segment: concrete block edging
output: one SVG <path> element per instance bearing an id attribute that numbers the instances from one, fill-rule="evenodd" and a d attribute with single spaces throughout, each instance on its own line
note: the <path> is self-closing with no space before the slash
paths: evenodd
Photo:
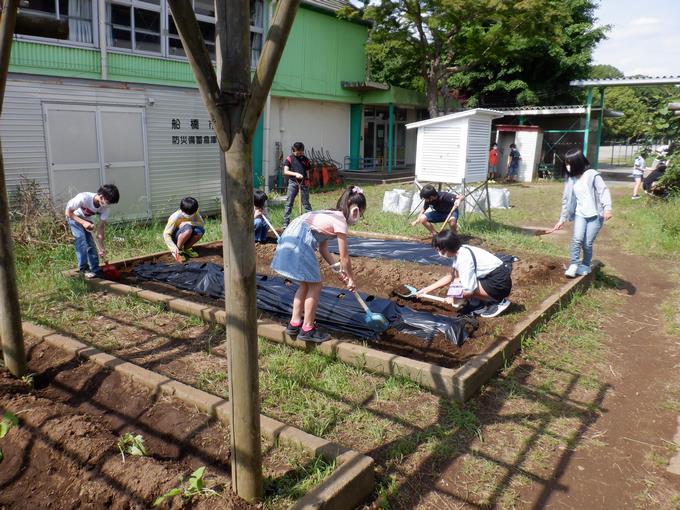
<path id="1" fill-rule="evenodd" d="M 328 478 L 294 503 L 288 510 L 301 510 L 324 509 L 342 510 L 355 507 L 368 498 L 373 491 L 375 480 L 373 459 L 358 452 L 315 436 L 261 414 L 261 433 L 273 441 L 299 446 L 315 455 L 320 455 L 328 460 L 336 462 L 336 468 Z M 154 391 L 180 400 L 192 407 L 229 425 L 231 416 L 229 401 L 144 368 L 109 354 L 75 339 L 29 322 L 22 322 L 23 332 L 73 355 L 93 362 L 103 367 L 117 372 Z"/>
<path id="2" fill-rule="evenodd" d="M 258 320 L 258 335 L 276 343 L 281 343 L 305 351 L 314 350 L 328 356 L 333 356 L 346 363 L 381 375 L 406 377 L 436 394 L 461 402 L 468 400 L 487 382 L 520 347 L 522 338 L 528 336 L 560 310 L 573 294 L 586 288 L 594 279 L 595 272 L 601 265 L 595 261 L 592 273 L 568 281 L 539 305 L 538 309 L 516 325 L 509 336 L 496 339 L 481 353 L 473 357 L 460 367 L 453 369 L 389 353 L 360 344 L 336 339 L 332 339 L 324 343 L 311 345 L 288 337 L 284 332 L 285 327 L 270 320 Z M 226 313 L 224 309 L 135 287 L 106 280 L 92 279 L 87 282 L 95 289 L 121 295 L 133 295 L 151 302 L 161 304 L 175 312 L 199 317 L 208 322 L 226 323 Z M 152 260 L 167 251 L 118 262 L 117 265 L 124 266 L 134 261 Z M 74 270 L 63 273 L 68 276 L 74 276 L 78 273 Z M 370 233 L 362 233 L 360 237 L 374 235 Z M 208 245 L 220 244 L 219 240 Z M 391 236 L 383 235 L 385 239 Z"/>

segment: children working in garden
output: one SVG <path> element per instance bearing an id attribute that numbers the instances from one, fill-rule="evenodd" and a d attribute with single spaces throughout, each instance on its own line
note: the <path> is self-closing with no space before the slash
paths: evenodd
<path id="1" fill-rule="evenodd" d="M 163 237 L 165 242 L 173 256 L 177 261 L 181 261 L 183 257 L 198 257 L 198 253 L 191 247 L 199 241 L 205 232 L 205 224 L 201 215 L 198 210 L 199 206 L 197 200 L 192 197 L 184 197 L 180 203 L 180 208 L 169 217 L 165 228 L 163 232 Z"/>
<path id="2" fill-rule="evenodd" d="M 79 272 L 87 278 L 103 277 L 99 264 L 99 257 L 106 259 L 105 238 L 105 228 L 109 213 L 109 206 L 119 202 L 119 192 L 116 186 L 111 184 L 105 184 L 99 188 L 96 193 L 84 192 L 78 194 L 67 202 L 65 214 L 70 229 L 75 240 L 75 249 Z M 99 221 L 96 227 L 93 221 L 93 216 L 99 216 Z M 96 230 L 96 241 L 91 234 Z"/>
<path id="3" fill-rule="evenodd" d="M 453 291 L 458 291 L 458 296 L 453 292 L 453 297 L 447 298 L 453 302 L 454 297 L 459 298 L 476 298 L 487 305 L 476 313 L 485 318 L 491 318 L 500 314 L 508 308 L 511 303 L 507 298 L 512 290 L 511 266 L 486 250 L 473 246 L 463 245 L 459 237 L 453 231 L 445 230 L 435 236 L 432 241 L 432 246 L 438 251 L 441 256 L 449 257 L 453 259 L 451 272 L 434 283 L 418 291 L 417 295 L 428 294 L 432 291 L 442 287 L 454 285 Z"/>
<path id="4" fill-rule="evenodd" d="M 420 194 L 423 204 L 420 212 L 418 216 L 410 225 L 415 226 L 421 223 L 433 236 L 437 234 L 437 231 L 432 224 L 448 221 L 450 228 L 454 233 L 457 229 L 457 221 L 459 216 L 459 212 L 458 208 L 463 198 L 462 194 L 457 196 L 452 193 L 437 191 L 432 185 L 428 184 L 421 189 Z"/>
<path id="5" fill-rule="evenodd" d="M 305 149 L 303 142 L 295 142 L 291 148 L 292 154 L 287 157 L 284 163 L 283 171 L 284 175 L 289 177 L 287 192 L 287 198 L 284 211 L 283 229 L 289 225 L 291 212 L 298 193 L 300 193 L 302 202 L 305 212 L 310 212 L 312 209 L 309 199 L 309 183 L 311 167 L 310 161 L 304 154 Z"/>
<path id="6" fill-rule="evenodd" d="M 550 233 L 560 229 L 566 221 L 574 221 L 574 229 L 571 245 L 571 259 L 570 264 L 564 275 L 570 278 L 590 273 L 593 251 L 593 243 L 604 222 L 612 218 L 612 201 L 610 193 L 599 172 L 590 168 L 590 163 L 580 149 L 571 149 L 565 153 L 563 170 L 567 177 L 564 188 L 560 218 L 554 227 L 545 233 Z M 582 251 L 583 257 L 579 261 Z"/>
<path id="7" fill-rule="evenodd" d="M 318 330 L 315 325 L 316 312 L 322 288 L 320 267 L 316 255 L 317 248 L 325 261 L 334 268 L 349 290 L 353 291 L 355 287 L 353 272 L 348 252 L 347 238 L 349 225 L 356 224 L 366 210 L 366 199 L 362 190 L 355 186 L 350 186 L 344 192 L 337 202 L 336 209 L 310 212 L 297 217 L 284 231 L 279 241 L 271 266 L 278 273 L 284 277 L 298 282 L 299 286 L 294 297 L 292 315 L 285 333 L 302 340 L 320 343 L 329 339 L 329 335 Z M 328 239 L 337 238 L 340 260 L 336 263 L 328 248 Z"/>
<path id="8" fill-rule="evenodd" d="M 257 189 L 254 193 L 254 235 L 256 243 L 266 243 L 269 229 L 268 223 L 265 218 L 266 212 L 266 202 L 268 198 L 265 192 Z"/>

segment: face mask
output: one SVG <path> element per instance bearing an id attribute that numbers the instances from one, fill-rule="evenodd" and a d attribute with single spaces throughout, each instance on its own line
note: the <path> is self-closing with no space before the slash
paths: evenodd
<path id="1" fill-rule="evenodd" d="M 349 212 L 349 216 L 347 220 L 348 224 L 353 225 L 355 225 L 359 220 L 361 216 L 361 212 L 357 206 L 351 206 Z"/>
<path id="2" fill-rule="evenodd" d="M 571 169 L 570 165 L 566 165 L 566 169 L 567 173 L 571 173 Z"/>

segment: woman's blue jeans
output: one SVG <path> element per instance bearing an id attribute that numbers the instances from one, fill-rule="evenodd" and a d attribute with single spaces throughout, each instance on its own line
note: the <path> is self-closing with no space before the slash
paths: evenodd
<path id="1" fill-rule="evenodd" d="M 593 243 L 603 224 L 604 219 L 600 215 L 589 218 L 585 218 L 576 214 L 574 221 L 574 227 L 573 236 L 571 244 L 571 264 L 579 264 L 580 253 L 583 251 L 583 257 L 581 263 L 586 266 L 590 266 L 592 261 L 593 249 Z"/>
<path id="2" fill-rule="evenodd" d="M 69 218 L 68 224 L 75 239 L 75 249 L 79 271 L 87 271 L 89 266 L 90 272 L 97 272 L 99 268 L 98 252 L 92 234 L 86 230 L 82 225 Z"/>

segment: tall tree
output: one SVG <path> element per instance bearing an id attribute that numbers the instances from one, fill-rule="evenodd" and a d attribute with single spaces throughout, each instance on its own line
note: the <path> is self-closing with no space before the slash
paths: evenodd
<path id="1" fill-rule="evenodd" d="M 215 0 L 216 22 L 217 76 L 214 69 L 190 0 L 168 0 L 173 16 L 207 110 L 212 119 L 223 156 L 222 181 L 222 220 L 227 344 L 230 382 L 232 481 L 234 491 L 249 502 L 261 500 L 263 490 L 261 460 L 260 415 L 255 277 L 255 251 L 252 215 L 253 180 L 252 157 L 252 139 L 295 17 L 300 0 L 279 0 L 255 71 L 251 78 L 250 57 L 250 0 Z"/>
<path id="2" fill-rule="evenodd" d="M 594 0 L 520 0 L 513 2 L 498 0 L 381 0 L 378 4 L 365 7 L 363 16 L 374 23 L 367 49 L 370 73 L 373 79 L 421 90 L 427 94 L 429 114 L 437 115 L 437 101 L 453 94 L 473 105 L 547 104 L 557 102 L 573 102 L 577 93 L 568 87 L 569 80 L 587 76 L 593 47 L 604 35 L 606 27 L 596 27 L 594 15 L 595 4 Z"/>

